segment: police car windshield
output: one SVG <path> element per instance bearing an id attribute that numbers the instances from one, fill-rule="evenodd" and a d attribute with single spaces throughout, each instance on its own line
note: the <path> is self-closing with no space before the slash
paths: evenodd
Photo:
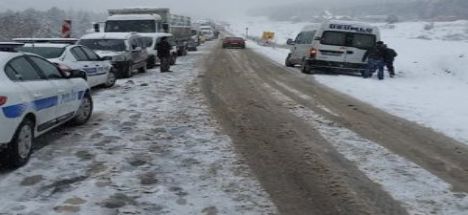
<path id="1" fill-rule="evenodd" d="M 348 32 L 331 31 L 327 31 L 323 33 L 321 40 L 321 44 L 328 45 L 342 46 L 353 47 L 361 49 L 367 49 L 371 48 L 375 45 L 376 41 L 376 36 L 371 34 L 354 33 Z"/>
<path id="2" fill-rule="evenodd" d="M 125 40 L 121 39 L 82 39 L 84 40 L 80 40 L 79 44 L 87 47 L 93 50 L 110 51 L 125 51 L 126 49 Z"/>
<path id="3" fill-rule="evenodd" d="M 20 47 L 16 50 L 23 52 L 27 52 L 31 53 L 36 54 L 45 58 L 49 59 L 58 58 L 62 55 L 65 50 L 65 48 L 53 47 Z"/>

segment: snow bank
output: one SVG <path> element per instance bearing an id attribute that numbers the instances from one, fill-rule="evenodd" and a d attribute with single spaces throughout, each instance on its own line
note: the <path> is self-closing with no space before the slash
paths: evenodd
<path id="1" fill-rule="evenodd" d="M 391 26 L 379 23 L 374 24 L 381 27 L 382 39 L 399 53 L 395 63 L 397 74 L 396 78 L 383 81 L 372 79 L 365 80 L 361 78 L 343 75 L 315 75 L 309 77 L 315 79 L 324 84 L 400 117 L 416 122 L 439 131 L 468 145 L 468 113 L 468 68 L 464 65 L 468 65 L 468 42 L 466 30 L 468 26 L 468 21 L 434 23 L 431 29 L 426 30 L 428 23 L 420 22 L 397 23 Z M 254 18 L 249 21 L 236 21 L 231 23 L 230 29 L 234 34 L 243 35 L 247 26 L 249 27 L 250 35 L 259 35 L 266 29 L 277 33 L 277 42 L 282 43 L 288 38 L 293 38 L 307 23 L 272 22 L 265 19 Z M 263 47 L 251 42 L 249 47 L 279 63 L 283 64 L 289 50 L 280 48 Z M 463 35 L 458 38 L 449 35 L 459 35 Z"/>

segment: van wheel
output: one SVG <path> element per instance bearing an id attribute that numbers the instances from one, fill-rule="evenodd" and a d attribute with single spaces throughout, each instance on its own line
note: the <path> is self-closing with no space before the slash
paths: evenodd
<path id="1" fill-rule="evenodd" d="M 295 65 L 290 62 L 291 54 L 289 54 L 286 59 L 285 61 L 285 65 L 288 67 L 295 67 L 293 66 Z"/>
<path id="2" fill-rule="evenodd" d="M 307 74 L 314 74 L 314 72 L 310 66 L 304 61 L 303 62 L 301 68 L 302 73 Z"/>
<path id="3" fill-rule="evenodd" d="M 93 101 L 91 95 L 88 93 L 86 93 L 83 98 L 80 106 L 76 113 L 75 117 L 70 121 L 71 124 L 75 126 L 83 125 L 84 124 L 89 121 L 93 111 Z"/>
<path id="4" fill-rule="evenodd" d="M 6 166 L 13 168 L 17 168 L 22 166 L 27 163 L 30 157 L 34 140 L 34 122 L 30 119 L 25 119 L 19 126 L 13 138 L 5 152 L 6 156 L 4 161 Z"/>

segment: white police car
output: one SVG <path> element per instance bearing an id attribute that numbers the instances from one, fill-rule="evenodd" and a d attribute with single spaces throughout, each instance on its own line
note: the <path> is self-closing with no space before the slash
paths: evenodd
<path id="1" fill-rule="evenodd" d="M 35 138 L 56 127 L 67 122 L 79 125 L 86 123 L 92 115 L 93 103 L 88 84 L 85 80 L 86 75 L 83 71 L 73 70 L 66 72 L 61 71 L 56 65 L 37 55 L 19 52 L 0 52 L 0 159 L 1 165 L 6 165 L 12 167 L 19 167 L 28 161 Z"/>
<path id="2" fill-rule="evenodd" d="M 89 87 L 103 86 L 108 88 L 114 86 L 117 79 L 110 62 L 101 58 L 93 51 L 86 47 L 78 45 L 74 45 L 78 39 L 48 38 L 16 38 L 14 41 L 25 43 L 24 46 L 16 49 L 23 52 L 28 52 L 36 54 L 48 59 L 50 61 L 64 67 L 68 67 L 73 70 L 81 70 L 87 73 Z"/>

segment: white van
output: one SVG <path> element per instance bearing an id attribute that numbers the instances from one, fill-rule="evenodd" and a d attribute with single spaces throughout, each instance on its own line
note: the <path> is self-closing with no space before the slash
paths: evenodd
<path id="1" fill-rule="evenodd" d="M 366 62 L 363 62 L 363 57 L 367 50 L 373 47 L 380 38 L 380 33 L 378 28 L 364 23 L 344 21 L 327 21 L 319 25 L 306 27 L 299 33 L 295 40 L 289 39 L 287 44 L 291 46 L 291 51 L 285 62 L 286 66 L 292 67 L 298 64 L 302 66 L 302 72 L 310 74 L 314 72 L 314 69 L 318 69 L 336 71 L 361 72 L 366 69 Z"/>

